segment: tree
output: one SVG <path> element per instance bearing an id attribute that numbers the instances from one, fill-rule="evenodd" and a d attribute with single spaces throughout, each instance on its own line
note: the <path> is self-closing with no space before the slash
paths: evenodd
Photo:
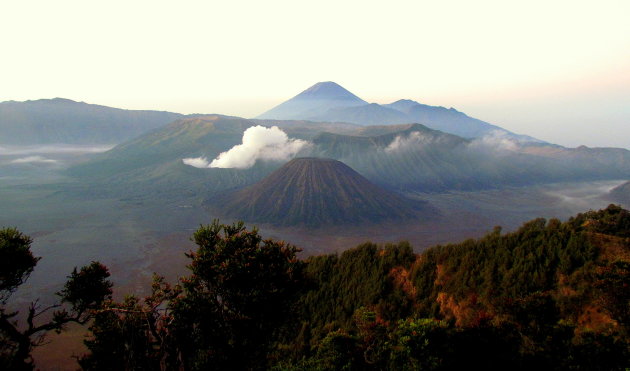
<path id="1" fill-rule="evenodd" d="M 630 262 L 621 260 L 617 260 L 599 267 L 594 284 L 599 300 L 604 308 L 619 325 L 619 330 L 626 333 L 624 335 L 628 336 L 630 321 Z"/>
<path id="2" fill-rule="evenodd" d="M 110 302 L 100 311 L 91 327 L 92 337 L 85 342 L 90 352 L 79 361 L 84 369 L 94 370 L 113 369 L 155 370 L 186 369 L 261 369 L 266 367 L 274 336 L 290 311 L 302 281 L 303 263 L 296 258 L 298 249 L 291 245 L 269 239 L 263 240 L 256 229 L 248 231 L 242 222 L 231 225 L 224 225 L 215 220 L 211 225 L 201 226 L 192 236 L 198 247 L 197 251 L 189 253 L 191 275 L 181 279 L 181 283 L 172 287 L 158 277 L 154 278 L 153 294 L 142 301 L 130 296 L 121 303 Z"/>
<path id="3" fill-rule="evenodd" d="M 182 280 L 183 295 L 172 302 L 177 343 L 182 345 L 182 355 L 187 369 L 205 369 L 210 365 L 216 369 L 253 369 L 266 367 L 272 336 L 282 322 L 291 312 L 291 305 L 302 283 L 303 263 L 296 258 L 298 249 L 291 245 L 269 239 L 263 240 L 256 228 L 247 231 L 242 221 L 228 226 L 220 224 L 216 219 L 211 225 L 199 227 L 192 238 L 199 247 L 197 251 L 187 255 L 193 260 L 189 266 L 192 275 Z"/>
<path id="4" fill-rule="evenodd" d="M 79 359 L 79 364 L 83 370 L 165 370 L 178 369 L 181 363 L 178 358 L 179 352 L 177 344 L 173 342 L 172 330 L 170 325 L 174 319 L 168 303 L 181 294 L 181 289 L 178 285 L 172 286 L 165 282 L 163 277 L 154 275 L 151 295 L 141 300 L 132 295 L 127 296 L 122 302 L 107 301 L 96 315 L 89 329 L 93 336 L 83 341 L 90 352 Z"/>
<path id="5" fill-rule="evenodd" d="M 23 283 L 27 280 L 40 258 L 34 257 L 30 250 L 32 241 L 30 237 L 24 235 L 15 228 L 5 228 L 0 230 L 0 302 L 3 306 L 15 290 Z"/>
<path id="6" fill-rule="evenodd" d="M 318 370 L 358 370 L 366 368 L 361 352 L 359 341 L 356 336 L 353 336 L 341 330 L 329 332 L 326 336 L 320 343 L 318 347 L 317 352 L 313 360 L 313 369 Z"/>
<path id="7" fill-rule="evenodd" d="M 97 262 L 93 262 L 79 270 L 75 269 L 68 278 L 63 290 L 57 293 L 61 300 L 57 303 L 43 308 L 37 301 L 31 303 L 28 309 L 25 324 L 20 326 L 16 318 L 18 311 L 8 311 L 6 305 L 12 293 L 27 280 L 40 258 L 34 257 L 30 249 L 32 240 L 14 228 L 2 228 L 0 234 L 0 368 L 10 370 L 29 370 L 33 368 L 33 361 L 30 355 L 32 348 L 41 344 L 45 335 L 50 331 L 62 331 L 65 325 L 72 322 L 82 324 L 87 323 L 103 302 L 110 297 L 112 284 L 107 280 L 109 273 L 105 266 Z M 36 322 L 41 316 L 53 310 L 51 319 L 40 323 Z"/>
<path id="8" fill-rule="evenodd" d="M 397 369 L 422 370 L 432 370 L 441 369 L 444 363 L 451 355 L 450 345 L 448 340 L 449 336 L 449 328 L 447 322 L 430 319 L 414 319 L 410 318 L 405 320 L 400 320 L 397 326 L 391 335 L 391 342 L 390 369 Z"/>

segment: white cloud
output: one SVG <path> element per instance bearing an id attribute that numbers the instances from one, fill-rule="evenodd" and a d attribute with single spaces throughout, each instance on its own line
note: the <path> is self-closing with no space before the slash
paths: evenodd
<path id="1" fill-rule="evenodd" d="M 243 134 L 242 143 L 233 147 L 229 150 L 220 154 L 209 165 L 206 157 L 190 158 L 186 158 L 182 160 L 184 164 L 200 168 L 235 168 L 244 169 L 252 167 L 258 160 L 269 161 L 286 161 L 294 157 L 302 150 L 312 146 L 309 142 L 297 139 L 290 139 L 285 132 L 275 126 L 269 128 L 259 125 L 248 128 Z"/>

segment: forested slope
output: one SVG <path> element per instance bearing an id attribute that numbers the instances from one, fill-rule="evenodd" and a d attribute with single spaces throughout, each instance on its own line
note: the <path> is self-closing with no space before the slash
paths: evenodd
<path id="1" fill-rule="evenodd" d="M 417 255 L 406 241 L 382 246 L 368 242 L 339 254 L 313 256 L 301 261 L 295 254 L 300 250 L 286 242 L 262 239 L 257 230 L 247 230 L 243 224 L 201 226 L 192 237 L 199 249 L 188 254 L 190 274 L 173 285 L 156 275 L 150 296 L 143 299 L 129 295 L 121 302 L 106 300 L 97 306 L 81 307 L 93 320 L 86 343 L 89 352 L 78 360 L 83 369 L 174 369 L 379 370 L 386 369 L 419 370 L 483 369 L 498 370 L 623 370 L 630 367 L 630 212 L 612 204 L 607 209 L 579 214 L 566 221 L 534 219 L 512 233 L 501 233 L 500 227 L 479 239 L 431 248 Z M 15 356 L 10 334 L 1 328 L 0 362 L 10 362 Z M 0 254 L 14 242 L 0 240 Z"/>
<path id="2" fill-rule="evenodd" d="M 321 365 L 332 361 L 322 354 L 324 348 L 333 346 L 345 355 L 335 360 L 353 368 L 404 368 L 455 369 L 476 363 L 479 367 L 502 369 L 530 369 L 534 367 L 549 369 L 614 369 L 628 367 L 628 321 L 630 317 L 630 212 L 615 206 L 580 214 L 567 221 L 537 219 L 526 223 L 515 232 L 502 234 L 498 227 L 483 238 L 429 249 L 417 256 L 406 243 L 378 247 L 368 243 L 337 255 L 311 257 L 307 261 L 306 272 L 314 287 L 300 298 L 301 335 L 308 333 L 307 357 L 299 360 L 299 367 Z M 293 343 L 304 342 L 299 336 Z"/>

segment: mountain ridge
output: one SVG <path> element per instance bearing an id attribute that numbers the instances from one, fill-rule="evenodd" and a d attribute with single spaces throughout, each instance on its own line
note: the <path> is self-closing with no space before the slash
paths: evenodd
<path id="1" fill-rule="evenodd" d="M 500 127 L 469 116 L 453 108 L 426 105 L 409 99 L 401 99 L 389 104 L 368 103 L 334 82 L 321 82 L 314 85 L 292 98 L 276 106 L 256 117 L 258 119 L 283 119 L 320 121 L 329 122 L 344 122 L 362 125 L 381 125 L 419 123 L 435 129 L 466 138 L 478 138 L 498 132 L 520 141 L 529 142 L 542 142 L 531 137 L 514 133 Z M 329 95 L 328 91 L 343 91 L 348 100 L 336 98 L 333 93 Z M 307 98 L 311 92 L 317 92 L 316 99 Z"/>
<path id="2" fill-rule="evenodd" d="M 117 144 L 156 129 L 185 115 L 164 111 L 140 110 L 128 110 L 76 101 L 64 98 L 48 99 L 30 100 L 21 102 L 15 101 L 0 102 L 0 144 L 23 145 L 52 144 Z"/>
<path id="3" fill-rule="evenodd" d="M 68 170 L 67 175 L 93 179 L 113 187 L 113 179 L 136 191 L 165 186 L 171 193 L 180 188 L 211 195 L 239 187 L 251 185 L 282 165 L 282 163 L 259 161 L 250 169 L 197 169 L 183 164 L 181 159 L 205 157 L 210 160 L 242 142 L 243 133 L 247 128 L 261 124 L 276 125 L 290 137 L 305 140 L 313 144 L 304 155 L 340 160 L 373 183 L 386 189 L 402 192 L 442 192 L 448 190 L 471 190 L 570 181 L 617 179 L 630 178 L 630 151 L 622 149 L 573 149 L 543 144 L 521 144 L 501 138 L 470 140 L 417 124 L 361 126 L 301 121 L 265 121 L 218 115 L 209 115 L 182 119 L 120 145 Z"/>

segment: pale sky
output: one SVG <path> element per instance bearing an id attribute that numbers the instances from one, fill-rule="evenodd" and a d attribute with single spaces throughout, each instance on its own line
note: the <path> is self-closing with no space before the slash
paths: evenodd
<path id="1" fill-rule="evenodd" d="M 630 148 L 630 0 L 556 1 L 341 1 L 272 1 L 138 1 L 31 1 L 1 1 L 0 6 L 0 31 L 2 35 L 0 66 L 0 101 L 59 97 L 122 108 L 166 110 L 185 113 L 222 113 L 252 118 L 320 81 L 335 81 L 367 101 L 386 104 L 404 97 L 428 104 L 453 107 L 469 115 L 511 130 L 563 145 L 616 146 Z"/>

